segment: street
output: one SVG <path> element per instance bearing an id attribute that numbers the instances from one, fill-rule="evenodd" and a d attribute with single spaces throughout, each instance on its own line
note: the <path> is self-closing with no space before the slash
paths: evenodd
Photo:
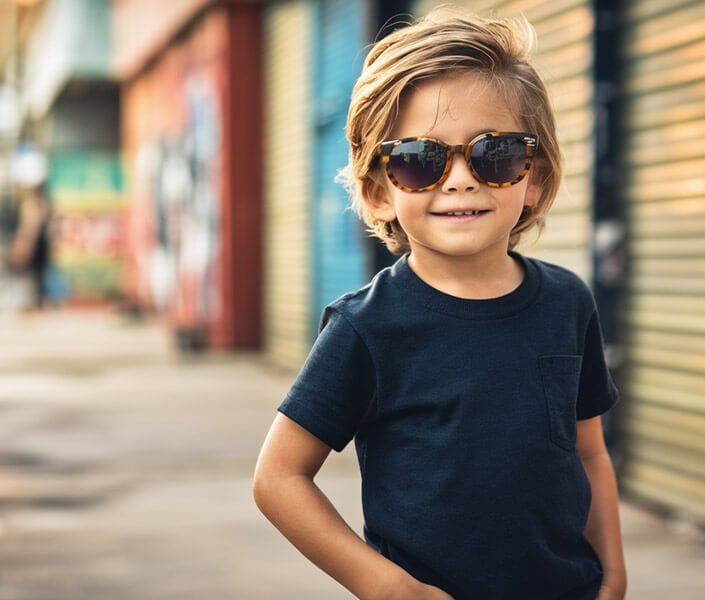
<path id="1" fill-rule="evenodd" d="M 301 557 L 260 515 L 251 498 L 251 479 L 257 453 L 275 411 L 295 374 L 272 367 L 256 353 L 177 354 L 165 323 L 131 320 L 108 309 L 72 310 L 0 316 L 0 600 L 223 600 L 334 600 L 352 597 Z M 624 502 L 622 516 L 630 578 L 630 598 L 637 600 L 693 600 L 705 598 L 705 541 L 693 528 L 666 522 L 646 510 Z M 355 459 L 349 448 L 326 463 L 319 482 L 347 520 L 358 530 L 362 527 Z"/>

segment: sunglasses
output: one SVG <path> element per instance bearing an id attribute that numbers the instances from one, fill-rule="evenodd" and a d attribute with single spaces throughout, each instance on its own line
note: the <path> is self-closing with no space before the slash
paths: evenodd
<path id="1" fill-rule="evenodd" d="M 463 155 L 473 176 L 479 181 L 491 187 L 502 188 L 511 186 L 521 181 L 529 171 L 532 159 L 538 146 L 538 135 L 519 132 L 487 132 L 481 134 L 466 144 L 452 146 L 435 139 L 420 137 L 411 137 L 381 142 L 378 153 L 384 166 L 388 177 L 394 186 L 406 192 L 421 192 L 434 189 L 445 181 L 450 171 L 454 154 L 458 153 Z"/>

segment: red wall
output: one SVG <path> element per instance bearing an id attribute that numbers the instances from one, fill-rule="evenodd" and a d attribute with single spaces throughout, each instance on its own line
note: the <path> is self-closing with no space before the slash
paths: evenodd
<path id="1" fill-rule="evenodd" d="M 232 268 L 225 271 L 233 275 L 229 286 L 235 317 L 233 323 L 233 342 L 238 347 L 258 347 L 261 341 L 262 231 L 262 124 L 262 39 L 261 14 L 259 8 L 251 3 L 235 4 L 230 22 L 230 71 L 237 75 L 228 89 L 230 97 L 228 104 L 231 108 L 226 114 L 230 134 L 226 154 L 229 159 L 229 184 L 234 187 L 230 192 L 232 211 L 229 221 L 233 228 L 232 235 L 224 236 L 224 240 L 232 239 L 232 246 L 224 252 L 232 257 Z"/>

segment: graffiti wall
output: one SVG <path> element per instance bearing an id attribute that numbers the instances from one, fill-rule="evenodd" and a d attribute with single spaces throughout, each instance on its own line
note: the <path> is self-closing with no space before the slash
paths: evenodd
<path id="1" fill-rule="evenodd" d="M 126 142 L 126 169 L 130 176 L 129 205 L 127 230 L 129 256 L 124 281 L 128 294 L 136 305 L 168 315 L 176 326 L 196 335 L 223 312 L 219 288 L 222 179 L 223 46 L 227 32 L 225 14 L 206 17 L 186 40 L 169 48 L 159 61 L 127 87 L 123 99 L 124 138 Z"/>

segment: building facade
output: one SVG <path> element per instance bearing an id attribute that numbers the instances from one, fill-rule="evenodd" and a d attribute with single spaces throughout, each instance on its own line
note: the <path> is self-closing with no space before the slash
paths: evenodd
<path id="1" fill-rule="evenodd" d="M 119 297 L 121 290 L 121 257 L 124 240 L 124 183 L 120 161 L 119 109 L 119 87 L 110 74 L 110 3 L 106 0 L 57 0 L 47 4 L 37 15 L 32 36 L 28 39 L 20 57 L 24 122 L 23 135 L 44 150 L 50 162 L 48 186 L 52 203 L 52 259 L 55 283 L 60 283 L 62 300 L 66 294 L 75 302 L 96 301 Z"/>

